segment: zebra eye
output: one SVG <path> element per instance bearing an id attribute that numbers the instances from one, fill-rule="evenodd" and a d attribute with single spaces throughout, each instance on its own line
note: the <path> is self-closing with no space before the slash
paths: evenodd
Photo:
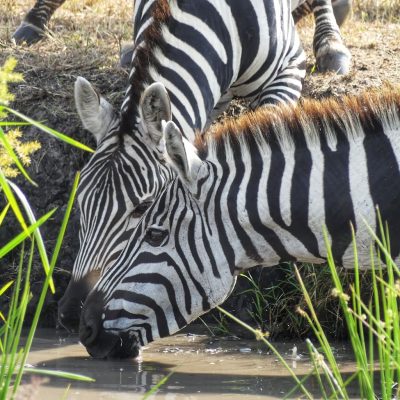
<path id="1" fill-rule="evenodd" d="M 149 228 L 146 233 L 144 239 L 148 243 L 153 246 L 160 246 L 165 240 L 168 236 L 168 231 L 166 230 L 161 229 L 157 228 Z"/>
<path id="2" fill-rule="evenodd" d="M 142 217 L 142 216 L 152 203 L 151 201 L 147 201 L 142 203 L 141 203 L 137 206 L 135 208 L 132 212 L 130 216 L 134 218 L 138 218 Z"/>

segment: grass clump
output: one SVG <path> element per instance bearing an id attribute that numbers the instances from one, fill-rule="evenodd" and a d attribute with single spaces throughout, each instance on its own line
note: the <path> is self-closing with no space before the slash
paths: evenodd
<path id="1" fill-rule="evenodd" d="M 10 102 L 14 100 L 15 96 L 9 92 L 8 84 L 20 82 L 24 79 L 21 74 L 14 71 L 17 61 L 13 58 L 9 58 L 0 69 L 0 167 L 5 177 L 14 178 L 22 171 L 27 176 L 25 171 L 22 166 L 26 166 L 30 165 L 30 155 L 34 152 L 40 149 L 40 143 L 36 141 L 21 142 L 22 131 L 17 127 L 20 125 L 26 125 L 26 123 L 21 123 L 3 120 L 8 116 L 7 107 Z"/>
<path id="2" fill-rule="evenodd" d="M 353 0 L 353 6 L 354 12 L 359 15 L 362 20 L 374 20 L 396 22 L 400 22 L 400 2 L 397 0 Z"/>
<path id="3" fill-rule="evenodd" d="M 345 290 L 332 254 L 326 234 L 327 260 L 331 278 L 331 295 L 340 306 L 346 325 L 355 363 L 355 371 L 348 376 L 342 373 L 328 338 L 316 312 L 313 301 L 300 271 L 295 266 L 295 275 L 304 297 L 302 304 L 297 309 L 298 313 L 309 325 L 315 339 L 306 341 L 310 356 L 312 368 L 307 376 L 301 380 L 295 376 L 296 386 L 285 397 L 291 396 L 295 390 L 299 390 L 309 399 L 311 395 L 307 387 L 308 378 L 313 377 L 319 388 L 318 396 L 327 399 L 350 399 L 355 389 L 359 398 L 371 400 L 376 398 L 387 400 L 400 397 L 399 381 L 400 377 L 400 270 L 390 256 L 389 228 L 379 219 L 379 236 L 367 225 L 374 243 L 370 251 L 370 271 L 372 286 L 372 294 L 366 301 L 361 294 L 362 281 L 356 243 L 353 238 L 354 266 L 354 282 Z M 219 307 L 220 311 L 253 333 L 258 340 L 263 340 L 275 354 L 276 350 L 266 339 L 262 331 L 252 328 Z M 282 357 L 278 357 L 293 377 L 294 373 Z"/>
<path id="4" fill-rule="evenodd" d="M 50 211 L 40 218 L 36 219 L 28 200 L 17 185 L 8 179 L 20 172 L 34 185 L 23 165 L 29 164 L 29 156 L 38 146 L 36 142 L 20 143 L 21 132 L 15 130 L 15 126 L 30 124 L 34 125 L 40 129 L 70 143 L 82 148 L 80 144 L 50 128 L 32 120 L 9 107 L 9 103 L 13 100 L 13 96 L 8 89 L 8 83 L 21 81 L 22 77 L 14 72 L 16 62 L 11 58 L 0 70 L 0 144 L 0 193 L 4 196 L 5 206 L 0 211 L 0 229 L 6 216 L 12 211 L 16 222 L 21 225 L 21 232 L 7 243 L 0 247 L 0 262 L 10 251 L 17 250 L 20 255 L 16 279 L 0 285 L 0 298 L 12 291 L 7 309 L 0 309 L 0 400 L 15 399 L 23 374 L 27 372 L 40 374 L 47 373 L 54 376 L 90 381 L 91 379 L 83 376 L 55 371 L 36 370 L 25 366 L 44 303 L 49 287 L 54 294 L 55 289 L 52 277 L 67 226 L 78 183 L 79 173 L 76 178 L 52 256 L 49 260 L 47 251 L 39 228 L 55 213 L 56 209 Z M 21 335 L 28 305 L 32 297 L 30 282 L 33 261 L 35 252 L 38 252 L 46 277 L 41 289 L 40 295 L 25 345 L 21 345 Z M 17 122 L 5 120 L 11 114 L 17 116 L 25 122 Z"/>
<path id="5" fill-rule="evenodd" d="M 290 339 L 294 337 L 304 338 L 313 333 L 311 328 L 305 319 L 296 311 L 298 307 L 306 307 L 302 289 L 295 275 L 293 263 L 285 263 L 272 268 L 256 268 L 241 274 L 238 278 L 235 290 L 227 304 L 226 309 L 237 316 L 244 322 L 264 332 L 268 332 L 271 338 Z M 305 286 L 321 324 L 330 339 L 343 339 L 347 337 L 345 322 L 339 303 L 331 294 L 332 286 L 330 269 L 328 265 L 314 265 L 305 263 L 297 266 L 304 279 Z M 247 337 L 248 333 L 239 328 L 224 314 L 215 310 L 201 320 L 214 336 L 223 336 L 236 335 Z M 354 272 L 338 267 L 338 273 L 344 289 L 348 290 L 354 280 Z M 363 297 L 367 297 L 371 292 L 371 283 L 370 274 L 364 270 L 360 275 Z"/>
<path id="6" fill-rule="evenodd" d="M 4 144 L 6 141 L 8 144 L 15 152 L 18 156 L 22 163 L 25 167 L 30 165 L 31 161 L 30 157 L 32 153 L 40 149 L 40 143 L 37 141 L 21 142 L 22 133 L 20 129 L 12 129 L 4 133 L 3 140 L 3 145 L 0 149 L 0 167 L 3 171 L 5 176 L 9 178 L 14 178 L 21 172 L 15 167 L 14 163 L 13 158 L 7 150 Z"/>

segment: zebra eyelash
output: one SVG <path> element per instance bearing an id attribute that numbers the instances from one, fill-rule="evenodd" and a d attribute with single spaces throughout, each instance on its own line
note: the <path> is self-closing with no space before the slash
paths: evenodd
<path id="1" fill-rule="evenodd" d="M 147 230 L 144 237 L 144 241 L 155 247 L 159 247 L 163 245 L 168 241 L 169 235 L 169 231 L 165 229 L 155 226 L 150 226 Z"/>

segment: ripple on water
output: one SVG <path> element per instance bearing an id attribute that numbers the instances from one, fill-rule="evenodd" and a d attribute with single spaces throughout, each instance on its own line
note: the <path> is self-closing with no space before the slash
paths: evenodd
<path id="1" fill-rule="evenodd" d="M 172 374 L 153 398 L 181 400 L 189 398 L 193 400 L 214 399 L 218 396 L 225 395 L 232 399 L 265 399 L 280 398 L 294 386 L 292 379 L 278 361 L 275 355 L 265 348 L 262 343 L 255 341 L 242 341 L 235 338 L 211 338 L 205 335 L 191 335 L 181 334 L 161 340 L 146 347 L 138 360 L 95 360 L 88 357 L 84 347 L 79 344 L 76 336 L 61 336 L 53 331 L 39 331 L 34 343 L 28 362 L 33 365 L 88 375 L 96 379 L 95 383 L 72 382 L 68 396 L 68 400 L 138 399 L 161 380 Z M 293 343 L 277 343 L 273 343 L 287 360 L 296 360 L 296 373 L 303 377 L 309 370 L 310 364 L 306 349 L 297 343 L 295 352 Z M 63 379 L 49 378 L 47 382 L 42 384 L 37 398 L 54 399 L 61 398 L 69 382 Z M 340 346 L 337 350 L 340 355 L 347 353 Z M 24 384 L 30 383 L 28 376 Z M 346 358 L 341 358 L 341 362 L 345 362 Z"/>

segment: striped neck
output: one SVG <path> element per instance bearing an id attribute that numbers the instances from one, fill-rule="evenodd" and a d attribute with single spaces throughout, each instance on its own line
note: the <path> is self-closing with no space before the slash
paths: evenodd
<path id="1" fill-rule="evenodd" d="M 224 58 L 224 45 L 214 32 L 214 27 L 220 17 L 214 8 L 204 1 L 195 4 L 188 2 L 179 3 L 175 1 L 157 0 L 150 3 L 140 3 L 135 18 L 141 25 L 135 32 L 137 38 L 133 55 L 129 79 L 129 83 L 121 109 L 121 132 L 131 132 L 135 130 L 139 121 L 139 115 L 138 106 L 144 90 L 153 82 L 161 82 L 167 88 L 171 102 L 173 119 L 182 129 L 189 140 L 194 140 L 196 130 L 203 130 L 212 118 L 210 116 L 221 95 L 230 86 L 232 72 L 226 73 L 226 53 Z M 211 9 L 209 20 L 206 25 L 202 19 L 202 7 L 208 4 Z M 202 29 L 196 30 L 200 24 Z M 219 75 L 220 70 L 225 73 Z M 189 27 L 186 21 L 191 22 Z M 215 49 L 219 49 L 218 55 Z"/>
<path id="2" fill-rule="evenodd" d="M 229 122 L 217 127 L 207 136 L 199 153 L 214 169 L 202 195 L 202 199 L 213 198 L 213 203 L 204 202 L 204 212 L 213 233 L 217 233 L 227 263 L 243 270 L 259 264 L 271 266 L 284 261 L 323 262 L 326 257 L 326 248 L 322 230 L 326 226 L 334 257 L 340 264 L 351 268 L 353 264 L 351 222 L 361 243 L 360 258 L 364 262 L 369 262 L 369 245 L 372 241 L 364 222 L 364 218 L 373 230 L 377 229 L 376 204 L 380 207 L 383 220 L 388 220 L 391 234 L 393 257 L 399 257 L 400 249 L 396 207 L 392 207 L 400 198 L 399 155 L 396 150 L 400 147 L 400 94 L 392 90 L 381 94 L 372 92 L 363 96 L 344 98 L 341 103 L 330 100 L 307 102 L 297 109 L 281 108 L 273 112 L 259 111 L 241 118 L 235 123 Z M 391 182 L 390 188 L 385 182 Z"/>

